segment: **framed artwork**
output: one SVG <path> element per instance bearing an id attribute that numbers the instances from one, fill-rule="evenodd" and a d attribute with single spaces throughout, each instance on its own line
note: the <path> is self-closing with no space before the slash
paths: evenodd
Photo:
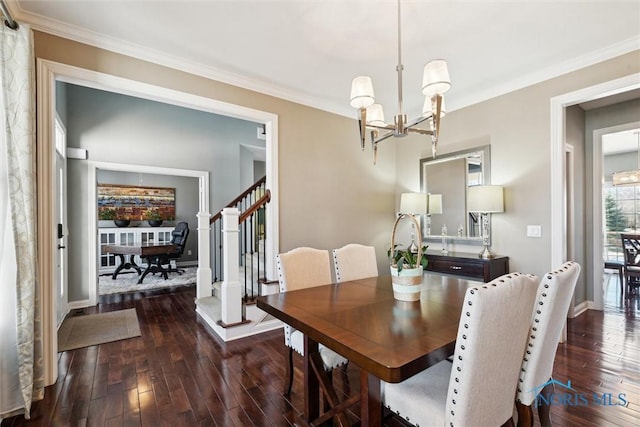
<path id="1" fill-rule="evenodd" d="M 148 187 L 114 184 L 98 184 L 97 189 L 97 200 L 98 218 L 103 220 L 110 219 L 141 220 L 151 218 L 163 220 L 173 220 L 175 217 L 175 188 L 155 187 Z"/>

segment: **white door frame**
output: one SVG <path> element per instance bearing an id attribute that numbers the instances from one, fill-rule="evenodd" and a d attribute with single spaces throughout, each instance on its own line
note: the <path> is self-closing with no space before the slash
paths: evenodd
<path id="1" fill-rule="evenodd" d="M 199 213 L 210 213 L 209 196 L 209 171 L 204 171 L 190 170 L 150 166 L 104 162 L 89 161 L 88 164 L 88 196 L 87 200 L 94 206 L 97 206 L 97 169 L 103 170 L 138 173 L 189 177 L 198 178 L 199 196 Z M 89 247 L 91 252 L 89 256 L 88 273 L 90 277 L 96 278 L 95 286 L 89 286 L 89 305 L 96 305 L 99 294 L 98 289 L 98 277 L 99 273 L 98 256 L 98 232 L 97 227 L 98 221 L 96 209 L 88 209 L 87 237 L 89 235 Z"/>
<path id="2" fill-rule="evenodd" d="M 550 196 L 551 216 L 551 229 L 550 238 L 551 242 L 550 261 L 552 268 L 560 265 L 565 261 L 566 245 L 564 238 L 564 222 L 565 150 L 566 108 L 583 102 L 602 98 L 640 88 L 640 72 L 628 76 L 551 98 L 550 118 L 551 188 Z M 603 276 L 603 263 L 594 257 L 601 257 L 602 250 L 596 252 L 597 244 L 602 248 L 602 213 L 594 209 L 593 242 L 594 251 L 591 270 L 584 269 L 588 287 L 590 279 L 592 283 L 594 299 L 592 309 L 603 310 L 602 291 L 602 280 L 595 279 Z M 599 175 L 594 168 L 594 180 L 601 178 L 601 169 Z M 597 182 L 600 189 L 599 198 L 601 198 L 601 183 Z M 594 181 L 594 192 L 596 186 Z"/>
<path id="3" fill-rule="evenodd" d="M 57 239 L 56 264 L 57 269 L 55 286 L 56 290 L 56 325 L 59 329 L 64 318 L 69 311 L 68 296 L 68 244 L 67 187 L 67 165 L 66 142 L 66 128 L 56 113 L 55 120 L 55 128 L 59 128 L 62 135 L 61 145 L 57 147 L 58 132 L 54 133 L 57 148 L 55 156 L 56 172 L 56 217 L 59 220 L 55 222 L 62 226 L 62 230 L 55 230 Z M 62 238 L 58 236 L 59 231 L 62 231 Z"/>
<path id="4" fill-rule="evenodd" d="M 279 252 L 278 147 L 278 116 L 275 114 L 140 82 L 43 59 L 37 59 L 37 130 L 36 151 L 37 171 L 38 241 L 39 285 L 42 298 L 41 315 L 43 322 L 44 367 L 46 385 L 52 385 L 57 379 L 57 356 L 55 310 L 55 294 L 50 284 L 54 283 L 56 239 L 50 237 L 54 236 L 55 168 L 54 124 L 55 104 L 55 84 L 56 80 L 151 100 L 264 124 L 266 137 L 266 184 L 271 192 L 271 201 L 267 206 L 267 230 L 271 237 L 265 248 L 267 258 L 265 266 L 267 277 L 275 277 L 275 255 Z"/>

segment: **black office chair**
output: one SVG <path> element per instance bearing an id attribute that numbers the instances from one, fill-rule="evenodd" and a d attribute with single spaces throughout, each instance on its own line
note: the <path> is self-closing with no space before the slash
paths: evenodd
<path id="1" fill-rule="evenodd" d="M 185 271 L 177 268 L 171 268 L 171 260 L 179 259 L 183 254 L 189 233 L 189 227 L 187 222 L 179 222 L 172 232 L 172 238 L 170 243 L 175 245 L 176 247 L 175 251 L 167 254 L 159 255 L 158 258 L 158 263 L 161 265 L 170 265 L 166 272 L 176 272 L 181 274 Z"/>

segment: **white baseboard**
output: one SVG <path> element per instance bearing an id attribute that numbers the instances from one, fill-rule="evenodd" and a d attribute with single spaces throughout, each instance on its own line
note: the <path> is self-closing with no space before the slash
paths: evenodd
<path id="1" fill-rule="evenodd" d="M 574 306 L 572 310 L 570 310 L 568 314 L 568 318 L 574 318 L 578 316 L 588 310 L 593 309 L 594 309 L 595 305 L 593 301 L 584 301 Z"/>
<path id="2" fill-rule="evenodd" d="M 69 302 L 68 305 L 69 310 L 90 307 L 94 305 L 93 303 L 92 305 L 88 299 L 86 300 Z"/>

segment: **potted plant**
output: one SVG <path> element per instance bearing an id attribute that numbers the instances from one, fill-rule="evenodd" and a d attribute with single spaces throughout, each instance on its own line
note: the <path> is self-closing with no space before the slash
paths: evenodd
<path id="1" fill-rule="evenodd" d="M 98 219 L 101 220 L 115 220 L 116 218 L 116 213 L 115 209 L 111 208 L 103 208 L 98 210 Z"/>
<path id="2" fill-rule="evenodd" d="M 418 246 L 418 252 L 414 253 L 395 244 L 395 235 L 398 223 L 405 217 L 412 220 L 417 231 L 417 235 L 421 236 L 420 225 L 412 215 L 400 214 L 396 220 L 392 229 L 391 244 L 388 254 L 391 263 L 390 268 L 394 297 L 399 300 L 406 301 L 419 301 L 420 295 L 423 272 L 427 265 L 428 261 L 425 254 L 427 246 Z"/>
<path id="3" fill-rule="evenodd" d="M 144 214 L 144 219 L 146 219 L 150 227 L 157 227 L 163 224 L 163 220 L 159 210 L 154 208 L 151 209 L 148 209 Z"/>

